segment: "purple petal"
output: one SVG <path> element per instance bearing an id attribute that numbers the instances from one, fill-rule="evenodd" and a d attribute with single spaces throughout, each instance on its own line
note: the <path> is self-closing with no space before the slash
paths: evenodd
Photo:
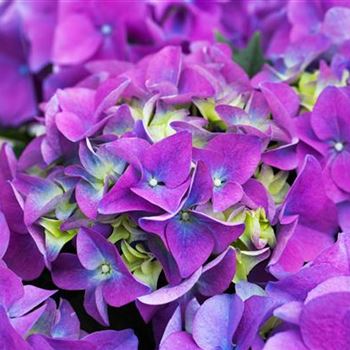
<path id="1" fill-rule="evenodd" d="M 72 254 L 62 253 L 53 264 L 52 269 L 52 277 L 54 282 L 58 287 L 69 290 L 83 290 L 87 288 L 90 284 L 90 279 L 93 277 L 92 272 L 84 269 L 76 255 Z"/>
<path id="2" fill-rule="evenodd" d="M 187 208 L 191 207 L 195 205 L 205 204 L 209 200 L 211 196 L 212 182 L 209 171 L 207 167 L 204 162 L 198 161 L 195 171 L 193 175 L 193 179 L 190 187 L 189 194 L 184 205 Z"/>
<path id="3" fill-rule="evenodd" d="M 323 295 L 331 293 L 340 293 L 345 292 L 350 293 L 350 276 L 337 276 L 328 279 L 319 284 L 309 292 L 306 299 L 305 300 L 305 304 L 309 303 L 312 300 Z"/>
<path id="4" fill-rule="evenodd" d="M 192 333 L 193 329 L 193 324 L 194 318 L 200 307 L 200 305 L 196 299 L 194 298 L 188 302 L 186 307 L 185 314 L 185 328 L 187 332 Z"/>
<path id="5" fill-rule="evenodd" d="M 24 296 L 12 304 L 9 310 L 9 315 L 12 317 L 17 317 L 21 316 L 25 314 L 36 307 L 56 292 L 55 290 L 45 290 L 31 285 L 27 285 L 23 287 L 24 291 Z"/>
<path id="6" fill-rule="evenodd" d="M 54 338 L 72 339 L 72 340 L 80 338 L 80 322 L 77 315 L 72 307 L 67 300 L 61 299 L 58 310 L 59 314 L 59 318 L 57 323 L 51 328 L 51 333 Z"/>
<path id="7" fill-rule="evenodd" d="M 15 330 L 24 337 L 28 335 L 28 334 L 32 329 L 33 327 L 43 314 L 45 312 L 46 306 L 47 305 L 44 305 L 28 313 L 23 316 L 15 318 L 11 318 L 10 321 Z"/>
<path id="8" fill-rule="evenodd" d="M 207 148 L 216 152 L 222 153 L 223 157 L 223 164 L 214 164 L 209 160 L 211 169 L 222 166 L 226 169 L 230 180 L 235 181 L 242 184 L 252 176 L 260 160 L 261 150 L 261 141 L 256 137 L 248 135 L 226 134 L 217 136 L 208 142 Z M 247 158 L 247 153 L 250 156 Z"/>
<path id="9" fill-rule="evenodd" d="M 313 265 L 318 266 L 316 265 L 328 264 L 334 268 L 332 269 L 339 271 L 339 274 L 350 275 L 350 233 L 340 233 L 337 242 L 329 248 L 325 250 L 314 260 Z"/>
<path id="10" fill-rule="evenodd" d="M 132 350 L 138 350 L 138 340 L 133 331 L 131 330 L 123 330 L 119 331 L 111 330 L 106 330 L 102 331 L 98 331 L 88 335 L 82 339 L 96 346 L 95 350 L 125 350 L 123 349 Z"/>
<path id="11" fill-rule="evenodd" d="M 220 117 L 223 119 L 225 123 L 229 126 L 244 124 L 244 123 L 249 117 L 247 113 L 242 109 L 238 107 L 234 107 L 229 105 L 220 105 L 215 108 L 215 109 Z"/>
<path id="12" fill-rule="evenodd" d="M 232 281 L 236 271 L 236 258 L 235 251 L 230 248 L 221 254 L 216 258 L 212 261 L 204 266 L 202 274 L 197 284 L 197 288 L 200 293 L 205 296 L 211 296 L 223 293 L 229 286 Z"/>
<path id="13" fill-rule="evenodd" d="M 31 225 L 33 223 L 42 216 L 55 208 L 63 193 L 62 189 L 58 186 L 52 182 L 46 179 L 34 178 L 33 179 L 37 184 L 34 190 L 27 196 L 24 207 L 24 220 L 27 225 Z"/>
<path id="14" fill-rule="evenodd" d="M 348 202 L 344 202 L 337 204 L 338 215 L 339 225 L 341 228 L 343 232 L 350 232 L 350 201 L 346 201 Z"/>
<path id="15" fill-rule="evenodd" d="M 334 6 L 336 7 L 331 8 L 326 12 L 322 28 L 323 33 L 333 41 L 334 43 L 339 44 L 349 39 L 350 39 L 350 35 L 349 34 L 350 28 L 349 24 L 350 20 L 350 9 L 344 7 L 338 6 Z M 335 2 L 335 5 L 342 5 L 341 1 L 339 4 Z"/>
<path id="16" fill-rule="evenodd" d="M 76 200 L 79 207 L 83 213 L 90 219 L 95 219 L 97 215 L 98 206 L 102 198 L 103 198 L 104 188 L 103 186 L 96 182 L 97 183 L 92 184 L 83 180 L 80 180 L 77 185 L 75 191 Z"/>
<path id="17" fill-rule="evenodd" d="M 295 169 L 298 165 L 299 159 L 298 159 L 296 150 L 298 141 L 290 143 L 268 150 L 262 154 L 262 161 L 266 164 L 277 168 L 283 170 L 290 170 Z"/>
<path id="18" fill-rule="evenodd" d="M 192 213 L 201 223 L 203 230 L 210 232 L 215 241 L 214 252 L 217 254 L 222 252 L 243 233 L 244 229 L 244 225 L 242 224 L 231 223 L 222 221 L 198 211 L 192 211 Z"/>
<path id="19" fill-rule="evenodd" d="M 47 337 L 43 335 L 35 334 L 28 338 L 29 343 L 32 345 L 34 350 L 64 350 L 68 349 L 73 350 L 95 350 L 95 347 L 91 344 L 85 341 L 81 340 L 74 340 L 52 339 Z"/>
<path id="20" fill-rule="evenodd" d="M 111 264 L 116 258 L 118 253 L 117 252 L 116 247 L 100 234 L 90 229 L 85 228 L 81 228 L 77 236 L 77 252 L 79 260 L 84 267 L 89 270 L 93 270 L 97 269 L 100 265 L 107 262 Z"/>
<path id="21" fill-rule="evenodd" d="M 162 340 L 161 338 L 160 345 L 162 345 L 162 342 L 167 339 L 168 336 L 172 334 L 172 333 L 179 332 L 182 330 L 182 318 L 181 313 L 180 306 L 178 306 L 175 311 L 173 315 L 171 317 L 163 333 Z"/>
<path id="22" fill-rule="evenodd" d="M 169 253 L 164 244 L 158 237 L 151 235 L 148 239 L 148 245 L 150 250 L 155 256 L 162 266 L 167 280 L 171 284 L 176 284 L 180 283 L 181 279 L 177 264 L 171 254 Z"/>
<path id="23" fill-rule="evenodd" d="M 109 305 L 116 307 L 120 307 L 127 304 L 148 293 L 150 290 L 148 287 L 136 281 L 132 275 L 123 271 L 125 275 L 118 274 L 114 276 L 104 284 L 102 290 L 104 298 Z M 120 262 L 122 265 L 123 263 L 121 260 Z"/>
<path id="24" fill-rule="evenodd" d="M 10 238 L 10 242 L 6 253 L 4 257 L 4 260 L 11 270 L 13 270 L 17 275 L 26 280 L 32 280 L 37 278 L 42 272 L 44 268 L 44 260 L 42 255 L 39 251 L 37 246 L 30 234 L 19 234 L 13 233 Z M 23 254 L 24 251 L 27 254 Z"/>
<path id="25" fill-rule="evenodd" d="M 309 291 L 324 281 L 332 277 L 339 275 L 340 271 L 336 269 L 330 264 L 323 263 L 318 266 L 305 267 L 295 274 L 288 276 L 277 282 L 270 282 L 266 288 L 269 294 L 273 296 L 276 300 L 280 300 L 284 302 L 293 301 L 304 301 Z"/>
<path id="26" fill-rule="evenodd" d="M 298 301 L 292 301 L 286 303 L 274 310 L 273 314 L 278 318 L 286 322 L 291 323 L 297 325 L 299 325 L 299 321 L 301 312 L 303 308 L 303 303 Z"/>
<path id="27" fill-rule="evenodd" d="M 190 183 L 190 179 L 189 179 L 179 186 L 174 188 L 170 188 L 165 185 L 161 185 L 159 184 L 154 187 L 150 186 L 148 179 L 144 179 L 140 184 L 135 186 L 131 188 L 131 191 L 151 203 L 161 208 L 166 211 L 171 213 L 175 213 L 179 208 L 181 202 L 188 188 Z"/>
<path id="28" fill-rule="evenodd" d="M 166 228 L 166 233 L 165 233 L 167 244 L 179 268 L 181 276 L 185 278 L 189 276 L 201 266 L 209 257 L 214 247 L 214 240 L 211 234 L 201 223 L 197 221 L 195 217 L 190 214 L 189 222 L 182 221 L 179 219 L 175 219 L 169 222 Z M 191 255 L 191 259 L 187 258 Z"/>
<path id="29" fill-rule="evenodd" d="M 98 212 L 102 214 L 114 214 L 126 212 L 131 211 L 141 211 L 155 213 L 159 211 L 156 206 L 153 205 L 137 195 L 130 190 L 130 187 L 135 185 L 139 179 L 137 171 L 130 165 L 128 168 L 111 190 L 103 197 L 99 204 L 98 208 Z"/>
<path id="30" fill-rule="evenodd" d="M 187 180 L 190 170 L 192 154 L 192 149 L 191 134 L 187 132 L 180 132 L 172 136 L 166 138 L 150 147 L 143 157 L 142 164 L 145 169 L 160 182 L 164 182 L 167 187 L 174 188 L 182 184 Z M 176 177 L 174 172 L 176 168 Z"/>
<path id="31" fill-rule="evenodd" d="M 84 307 L 87 313 L 97 321 L 105 326 L 109 326 L 109 321 L 108 314 L 107 305 L 103 297 L 102 289 L 102 285 L 99 285 L 95 288 L 93 287 L 86 290 L 84 298 Z"/>
<path id="32" fill-rule="evenodd" d="M 202 269 L 200 268 L 191 276 L 187 279 L 183 280 L 180 284 L 174 286 L 168 285 L 157 290 L 150 294 L 142 296 L 143 297 L 138 298 L 139 301 L 147 305 L 160 305 L 167 304 L 179 298 L 187 293 L 196 283 L 201 275 Z"/>
<path id="33" fill-rule="evenodd" d="M 277 307 L 277 302 L 269 297 L 263 296 L 253 296 L 246 300 L 244 304 L 244 312 L 240 323 L 238 327 L 234 337 L 234 341 L 239 349 L 247 350 L 251 347 L 255 340 L 256 335 L 263 324 L 272 316 L 272 311 Z"/>
<path id="34" fill-rule="evenodd" d="M 233 295 L 224 294 L 215 296 L 205 301 L 201 306 L 197 312 L 193 322 L 193 337 L 196 343 L 204 350 L 212 350 L 218 348 L 228 348 L 232 347 L 232 337 L 239 323 L 243 313 L 244 305 L 242 301 L 237 296 Z"/>

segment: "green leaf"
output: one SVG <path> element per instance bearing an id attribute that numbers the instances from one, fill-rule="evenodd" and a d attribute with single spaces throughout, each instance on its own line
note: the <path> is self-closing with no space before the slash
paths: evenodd
<path id="1" fill-rule="evenodd" d="M 221 32 L 217 31 L 214 33 L 215 37 L 215 41 L 219 43 L 224 43 L 229 45 L 230 46 L 232 45 L 229 39 L 224 36 Z"/>
<path id="2" fill-rule="evenodd" d="M 233 54 L 234 61 L 240 65 L 246 72 L 250 77 L 254 76 L 258 72 L 260 71 L 265 61 L 261 45 L 261 37 L 259 32 L 255 32 L 249 42 L 246 48 L 242 49 L 238 51 Z"/>

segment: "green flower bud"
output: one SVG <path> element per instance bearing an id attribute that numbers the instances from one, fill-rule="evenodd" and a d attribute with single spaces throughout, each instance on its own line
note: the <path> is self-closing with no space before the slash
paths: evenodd
<path id="1" fill-rule="evenodd" d="M 283 200 L 288 191 L 290 186 L 287 182 L 288 172 L 280 171 L 274 174 L 273 170 L 270 166 L 262 165 L 259 171 L 254 176 L 263 184 L 270 194 L 276 204 L 280 204 Z"/>

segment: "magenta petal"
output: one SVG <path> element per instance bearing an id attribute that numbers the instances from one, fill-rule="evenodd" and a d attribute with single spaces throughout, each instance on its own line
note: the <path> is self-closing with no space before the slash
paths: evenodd
<path id="1" fill-rule="evenodd" d="M 243 190 L 241 185 L 236 182 L 230 182 L 225 184 L 222 188 L 217 188 L 219 189 L 214 188 L 213 193 L 213 209 L 217 212 L 225 211 L 227 209 L 232 205 L 236 204 L 243 196 Z"/>
<path id="2" fill-rule="evenodd" d="M 346 93 L 342 90 L 331 86 L 323 90 L 318 99 L 314 107 L 311 117 L 311 124 L 315 133 L 319 139 L 327 141 L 346 141 L 350 136 L 350 127 L 349 122 L 350 108 L 349 103 L 350 99 Z"/>
<path id="3" fill-rule="evenodd" d="M 9 228 L 7 224 L 6 219 L 3 213 L 1 211 L 0 214 L 0 243 L 1 241 L 0 250 L 0 259 L 3 257 L 6 252 L 7 249 L 9 244 L 10 234 Z"/>
<path id="4" fill-rule="evenodd" d="M 92 56 L 97 50 L 102 41 L 102 35 L 100 35 L 91 21 L 88 17 L 82 14 L 74 14 L 69 16 L 68 16 L 61 22 L 57 25 L 53 51 L 53 58 L 54 62 L 64 65 L 67 64 L 76 64 L 81 63 Z"/>
<path id="5" fill-rule="evenodd" d="M 282 224 L 280 237 L 270 263 L 271 269 L 275 275 L 281 273 L 282 270 L 290 272 L 296 272 L 304 263 L 313 259 L 324 249 L 331 245 L 334 241 L 334 237 L 337 230 L 337 217 L 335 205 L 329 200 L 325 192 L 324 184 L 322 180 L 322 172 L 319 164 L 315 158 L 307 156 L 303 167 L 293 185 L 289 190 L 280 214 L 280 220 Z M 302 196 L 303 201 L 299 201 Z"/>
<path id="6" fill-rule="evenodd" d="M 271 149 L 262 154 L 262 161 L 266 164 L 277 168 L 283 170 L 290 170 L 294 169 L 298 166 L 299 160 L 297 156 L 297 152 L 296 150 L 298 141 L 297 141 Z"/>
<path id="7" fill-rule="evenodd" d="M 302 337 L 306 345 L 311 349 L 324 349 L 328 348 L 341 349 L 346 349 L 350 343 L 350 335 L 349 331 L 350 323 L 350 287 L 348 292 L 337 292 L 326 294 L 313 299 L 306 304 L 301 315 L 300 325 Z"/>
<path id="8" fill-rule="evenodd" d="M 261 89 L 267 101 L 272 112 L 273 118 L 277 125 L 285 130 L 289 135 L 294 136 L 294 123 L 292 119 L 296 114 L 299 108 L 299 97 L 292 88 L 288 85 L 284 83 L 265 83 L 261 85 Z"/>
<path id="9" fill-rule="evenodd" d="M 62 134 L 69 140 L 75 142 L 84 138 L 89 129 L 93 126 L 94 122 L 93 114 L 95 109 L 95 91 L 87 88 L 74 87 L 76 88 L 70 88 L 63 90 L 58 90 L 57 95 L 58 101 L 61 108 L 62 112 L 57 113 L 55 119 L 57 127 Z"/>
<path id="10" fill-rule="evenodd" d="M 11 306 L 9 313 L 11 317 L 16 317 L 21 316 L 25 314 L 46 300 L 56 292 L 55 290 L 48 290 L 42 289 L 34 286 L 28 285 L 23 286 L 24 294 L 22 298 L 18 300 L 13 304 Z"/>
<path id="11" fill-rule="evenodd" d="M 182 60 L 182 55 L 180 47 L 176 47 L 168 46 L 157 53 L 150 59 L 146 73 L 146 84 L 148 88 L 154 92 L 159 92 L 163 95 L 172 95 L 176 94 L 177 90 L 177 86 L 179 78 Z"/>
<path id="12" fill-rule="evenodd" d="M 339 203 L 337 206 L 338 216 L 339 224 L 343 232 L 350 232 L 350 201 L 344 201 L 346 202 Z"/>
<path id="13" fill-rule="evenodd" d="M 32 328 L 40 318 L 43 314 L 45 311 L 46 305 L 44 305 L 38 308 L 37 308 L 33 311 L 29 312 L 21 317 L 13 318 L 12 317 L 10 321 L 15 330 L 24 337 L 28 334 Z"/>
<path id="14" fill-rule="evenodd" d="M 220 134 L 208 142 L 207 148 L 211 150 L 222 154 L 223 164 L 215 164 L 210 160 L 208 160 L 210 169 L 219 168 L 221 166 L 225 168 L 231 181 L 236 181 L 241 184 L 248 180 L 253 174 L 260 160 L 262 145 L 260 139 L 254 136 L 233 134 Z M 250 157 L 247 157 L 248 153 Z"/>
<path id="15" fill-rule="evenodd" d="M 350 192 L 350 152 L 346 150 L 343 150 L 343 151 L 336 155 L 331 165 L 331 175 L 335 183 L 343 190 L 347 192 Z"/>
<path id="16" fill-rule="evenodd" d="M 5 311 L 1 305 L 0 307 L 0 342 L 1 346 L 5 349 L 13 350 L 17 349 L 26 350 L 32 350 L 32 349 L 13 328 L 10 323 L 7 315 Z"/>
<path id="17" fill-rule="evenodd" d="M 175 332 L 171 334 L 170 334 L 160 346 L 160 350 L 172 350 L 176 349 L 189 350 L 201 350 L 192 339 L 191 335 L 185 332 Z"/>
<path id="18" fill-rule="evenodd" d="M 290 331 L 286 331 L 278 333 L 269 338 L 264 348 L 264 350 L 278 350 L 282 349 L 287 350 L 310 350 L 305 345 L 302 340 L 299 332 L 295 330 L 288 330 Z"/>
<path id="19" fill-rule="evenodd" d="M 142 162 L 143 167 L 153 176 L 159 181 L 164 182 L 167 187 L 174 188 L 185 182 L 189 175 L 192 155 L 192 141 L 191 134 L 184 131 L 164 139 L 150 147 L 143 157 Z M 176 176 L 174 172 L 176 168 Z"/>
<path id="20" fill-rule="evenodd" d="M 20 278 L 9 269 L 0 265 L 0 285 L 2 286 L 0 290 L 0 304 L 8 310 L 14 303 L 22 298 L 24 294 L 24 290 Z"/>

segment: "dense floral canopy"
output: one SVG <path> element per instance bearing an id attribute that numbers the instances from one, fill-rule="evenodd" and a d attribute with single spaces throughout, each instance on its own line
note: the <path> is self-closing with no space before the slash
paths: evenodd
<path id="1" fill-rule="evenodd" d="M 0 348 L 7 350 L 126 350 L 147 349 L 174 350 L 344 350 L 350 348 L 350 91 L 349 86 L 350 54 L 350 2 L 346 0 L 138 1 L 96 0 L 0 0 L 0 189 Z"/>

